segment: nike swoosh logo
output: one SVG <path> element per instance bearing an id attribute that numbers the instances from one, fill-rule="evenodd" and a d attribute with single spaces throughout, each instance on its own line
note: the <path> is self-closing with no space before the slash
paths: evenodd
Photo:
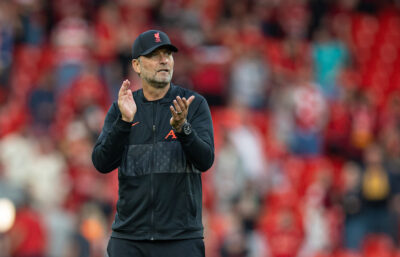
<path id="1" fill-rule="evenodd" d="M 141 122 L 136 122 L 131 125 L 132 127 L 140 123 Z"/>

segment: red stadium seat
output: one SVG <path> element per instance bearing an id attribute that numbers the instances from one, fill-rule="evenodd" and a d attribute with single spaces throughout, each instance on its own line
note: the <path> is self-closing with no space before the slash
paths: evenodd
<path id="1" fill-rule="evenodd" d="M 362 246 L 362 251 L 364 256 L 367 257 L 390 257 L 393 255 L 394 251 L 394 245 L 393 241 L 388 237 L 390 236 L 385 235 L 381 234 L 383 235 L 371 235 L 365 238 L 365 239 Z"/>

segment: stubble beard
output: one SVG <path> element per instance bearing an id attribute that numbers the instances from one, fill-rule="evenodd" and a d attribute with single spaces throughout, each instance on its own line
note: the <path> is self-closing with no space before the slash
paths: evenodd
<path id="1" fill-rule="evenodd" d="M 148 83 L 148 84 L 155 88 L 161 89 L 167 87 L 171 81 L 172 77 L 172 71 L 168 78 L 164 79 L 157 79 L 156 76 L 155 76 L 151 78 L 147 77 L 148 78 L 144 78 Z"/>

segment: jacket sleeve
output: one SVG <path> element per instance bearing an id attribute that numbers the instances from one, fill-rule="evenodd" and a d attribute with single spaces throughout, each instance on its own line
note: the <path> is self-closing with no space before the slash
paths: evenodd
<path id="1" fill-rule="evenodd" d="M 99 172 L 103 173 L 107 173 L 115 169 L 120 165 L 124 149 L 125 146 L 128 140 L 131 126 L 131 123 L 126 122 L 121 119 L 120 112 L 116 103 L 113 103 L 106 116 L 103 128 L 101 133 L 95 144 L 92 154 L 92 161 L 95 167 Z"/>
<path id="2" fill-rule="evenodd" d="M 177 133 L 178 139 L 181 143 L 187 159 L 200 171 L 205 171 L 209 169 L 212 165 L 214 161 L 214 143 L 213 128 L 210 110 L 206 101 L 203 97 L 198 107 L 192 116 L 188 121 L 192 127 L 192 133 L 187 136 L 182 133 Z"/>

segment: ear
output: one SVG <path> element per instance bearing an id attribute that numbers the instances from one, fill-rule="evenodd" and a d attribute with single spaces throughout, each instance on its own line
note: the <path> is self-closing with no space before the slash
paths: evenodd
<path id="1" fill-rule="evenodd" d="M 140 74 L 140 63 L 139 59 L 133 59 L 132 62 L 132 67 L 133 69 L 136 73 Z"/>

